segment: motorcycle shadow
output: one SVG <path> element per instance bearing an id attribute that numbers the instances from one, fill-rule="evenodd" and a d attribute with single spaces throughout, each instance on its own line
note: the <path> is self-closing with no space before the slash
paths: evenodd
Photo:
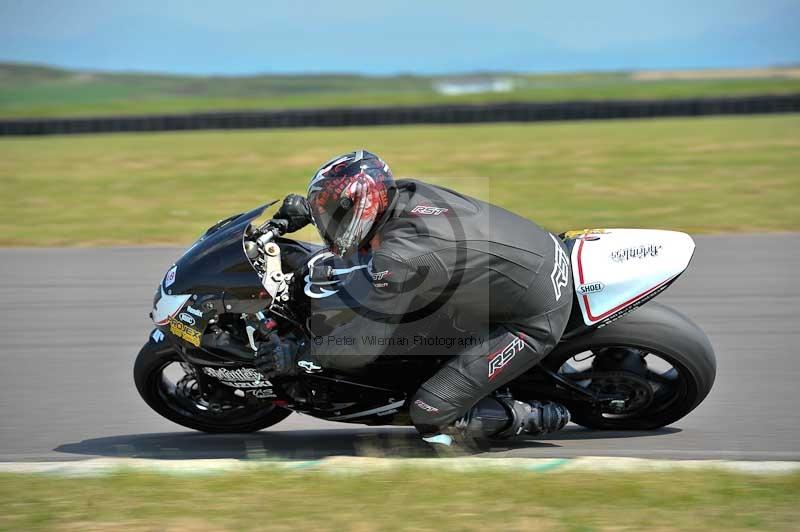
<path id="1" fill-rule="evenodd" d="M 597 430 L 589 429 L 576 425 L 570 424 L 561 431 L 536 437 L 541 441 L 565 441 L 615 439 L 633 438 L 637 438 L 653 436 L 661 436 L 683 432 L 682 429 L 675 427 L 662 427 L 657 429 L 647 430 Z"/>
<path id="2" fill-rule="evenodd" d="M 245 434 L 208 434 L 192 432 L 136 434 L 88 439 L 79 442 L 62 444 L 53 450 L 57 452 L 73 454 L 122 458 L 181 459 L 263 459 L 302 460 L 319 459 L 331 456 L 360 456 L 416 458 L 435 457 L 440 456 L 433 447 L 421 440 L 415 429 L 396 427 L 372 428 L 366 427 L 355 429 L 305 430 L 283 431 L 267 431 Z M 558 447 L 552 443 L 527 442 L 525 447 Z"/>
<path id="3" fill-rule="evenodd" d="M 493 448 L 493 451 L 514 451 L 534 448 L 533 443 L 543 446 L 555 447 L 559 449 L 555 455 L 546 449 L 542 449 L 541 456 L 577 456 L 595 454 L 603 454 L 610 449 L 614 449 L 616 446 L 608 447 L 602 440 L 616 440 L 630 438 L 645 438 L 655 436 L 666 436 L 679 433 L 684 431 L 676 427 L 663 427 L 651 430 L 594 430 L 571 424 L 558 432 L 529 437 L 535 438 L 535 442 L 528 438 L 522 438 L 508 441 L 503 447 Z M 594 440 L 600 442 L 595 444 Z"/>
<path id="4" fill-rule="evenodd" d="M 193 459 L 242 459 L 314 460 L 332 456 L 360 456 L 410 458 L 439 457 L 437 450 L 421 440 L 415 429 L 400 427 L 359 427 L 346 429 L 267 431 L 245 434 L 208 434 L 193 432 L 154 433 L 125 435 L 87 439 L 79 442 L 63 444 L 55 448 L 56 452 L 84 455 L 125 458 L 142 458 L 174 460 Z M 558 433 L 529 439 L 514 440 L 491 446 L 493 451 L 507 451 L 525 449 L 542 451 L 545 455 L 568 451 L 556 442 L 565 443 L 572 441 L 628 438 L 664 435 L 681 431 L 675 428 L 664 428 L 652 431 L 594 431 L 571 426 Z M 465 455 L 471 452 L 462 450 Z"/>

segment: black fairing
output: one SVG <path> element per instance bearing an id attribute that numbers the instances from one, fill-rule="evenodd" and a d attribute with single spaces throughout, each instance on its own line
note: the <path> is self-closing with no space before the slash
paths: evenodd
<path id="1" fill-rule="evenodd" d="M 178 259 L 175 282 L 166 289 L 172 294 L 224 294 L 235 299 L 255 299 L 263 289 L 261 280 L 244 252 L 243 235 L 250 223 L 261 215 L 268 205 L 264 205 L 222 222 L 213 227 Z"/>

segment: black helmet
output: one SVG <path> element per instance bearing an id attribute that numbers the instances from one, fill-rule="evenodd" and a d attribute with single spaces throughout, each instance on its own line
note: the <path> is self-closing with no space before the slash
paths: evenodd
<path id="1" fill-rule="evenodd" d="M 396 185 L 388 165 L 376 155 L 364 150 L 359 150 L 332 159 L 324 164 L 315 174 L 309 185 L 307 197 L 314 223 L 321 236 L 333 253 L 343 256 L 359 248 L 371 238 L 377 223 L 389 208 L 396 192 Z"/>

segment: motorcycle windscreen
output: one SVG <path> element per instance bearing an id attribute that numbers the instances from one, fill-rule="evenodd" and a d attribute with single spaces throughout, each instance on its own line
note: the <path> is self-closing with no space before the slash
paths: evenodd
<path id="1" fill-rule="evenodd" d="M 167 273 L 162 283 L 163 291 L 169 295 L 180 295 L 226 293 L 240 299 L 246 299 L 257 294 L 263 289 L 260 278 L 252 266 L 244 251 L 243 234 L 252 221 L 259 217 L 267 206 L 265 205 L 232 218 L 220 226 L 216 226 L 200 238 L 181 256 Z"/>
<path id="2" fill-rule="evenodd" d="M 695 246 L 691 237 L 685 233 L 657 230 L 621 229 L 595 229 L 569 235 L 577 241 L 572 249 L 572 261 L 574 284 L 584 321 L 589 326 L 612 320 L 650 299 L 662 291 L 686 269 L 693 255 Z"/>

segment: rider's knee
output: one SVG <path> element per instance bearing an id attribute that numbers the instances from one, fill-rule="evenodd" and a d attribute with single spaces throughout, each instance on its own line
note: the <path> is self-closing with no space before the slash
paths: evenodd
<path id="1" fill-rule="evenodd" d="M 439 432 L 441 428 L 448 425 L 460 416 L 460 408 L 445 401 L 424 388 L 420 388 L 412 398 L 409 410 L 412 422 L 419 432 L 424 435 L 435 434 Z"/>

